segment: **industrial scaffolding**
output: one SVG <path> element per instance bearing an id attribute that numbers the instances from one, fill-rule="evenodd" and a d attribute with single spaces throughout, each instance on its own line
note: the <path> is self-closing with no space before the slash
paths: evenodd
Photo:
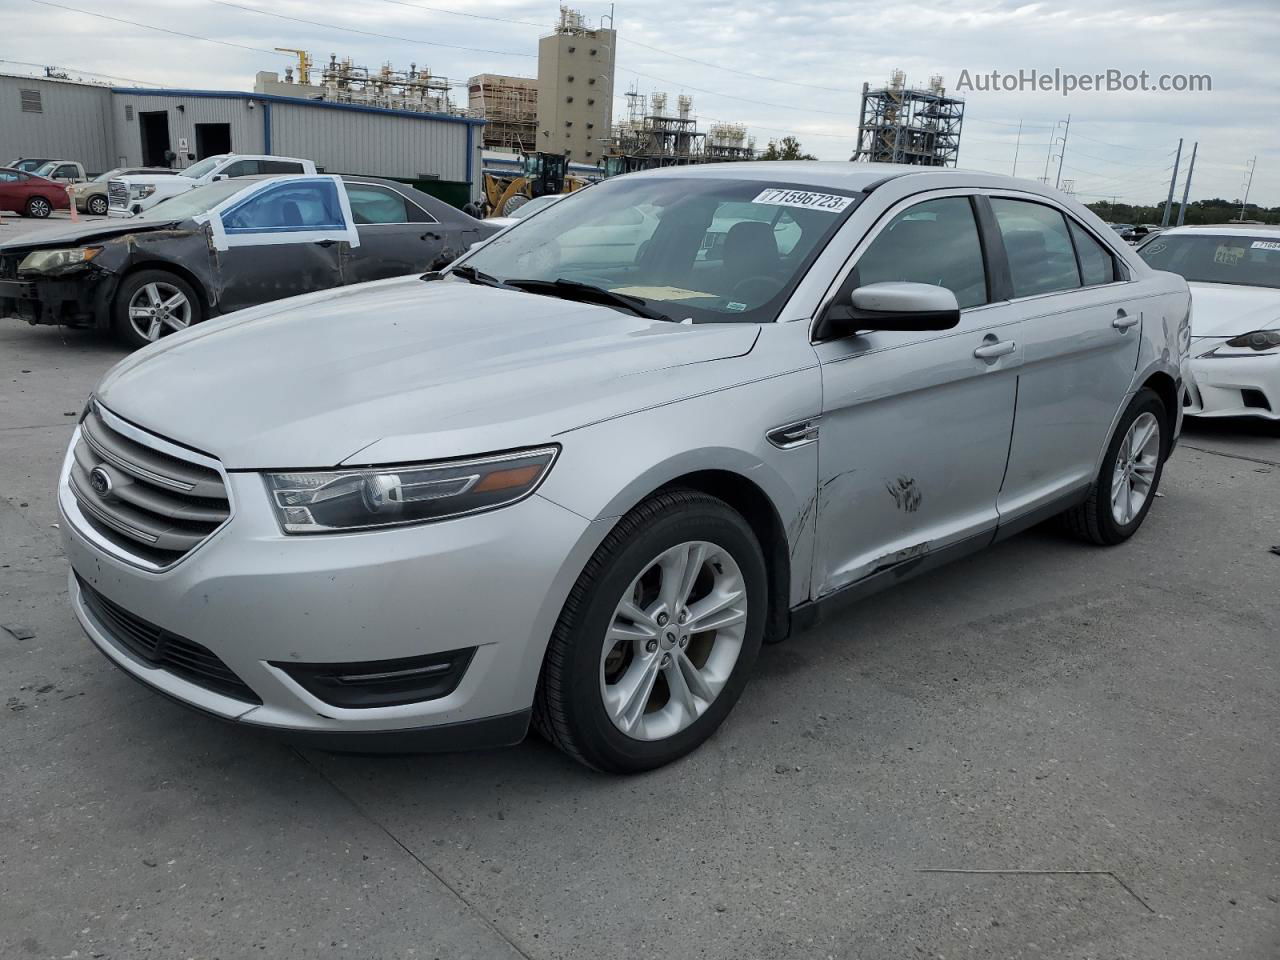
<path id="1" fill-rule="evenodd" d="M 411 62 L 408 70 L 396 70 L 389 62 L 376 69 L 354 64 L 350 58 L 339 59 L 332 53 L 328 64 L 319 68 L 319 83 L 312 84 L 313 60 L 308 52 L 299 49 L 277 48 L 281 51 L 295 54 L 298 59 L 297 74 L 293 67 L 286 68 L 282 83 L 274 73 L 259 73 L 255 92 L 281 94 L 325 101 L 416 112 L 460 115 L 466 112 L 455 107 L 451 97 L 452 84 L 447 78 L 434 76 L 428 68 L 419 68 Z"/>
<path id="2" fill-rule="evenodd" d="M 469 79 L 468 104 L 471 115 L 487 120 L 483 132 L 484 148 L 524 152 L 536 151 L 538 89 L 536 79 L 530 78 L 490 74 L 482 74 Z"/>
<path id="3" fill-rule="evenodd" d="M 863 86 L 858 141 L 852 160 L 931 166 L 956 166 L 964 108 L 963 99 L 947 96 L 940 75 L 932 76 L 927 89 L 907 88 L 905 72 L 895 69 L 887 86 L 874 90 L 865 82 Z"/>
<path id="4" fill-rule="evenodd" d="M 668 112 L 668 95 L 664 92 L 656 92 L 647 97 L 635 90 L 628 92 L 628 119 L 615 124 L 609 153 L 645 161 L 641 166 L 660 166 L 753 159 L 755 140 L 749 139 L 744 124 L 714 123 L 708 132 L 700 131 L 692 112 L 692 98 L 687 95 L 677 96 L 675 115 Z"/>

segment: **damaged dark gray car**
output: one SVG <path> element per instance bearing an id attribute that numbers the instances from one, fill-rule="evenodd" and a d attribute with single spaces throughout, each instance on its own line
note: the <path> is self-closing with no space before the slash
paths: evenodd
<path id="1" fill-rule="evenodd" d="M 497 229 L 405 184 L 373 178 L 314 175 L 230 179 L 195 189 L 128 220 L 87 223 L 56 233 L 0 245 L 0 316 L 13 316 L 31 323 L 109 329 L 129 345 L 140 346 L 205 319 L 274 300 L 343 285 L 439 269 Z"/>

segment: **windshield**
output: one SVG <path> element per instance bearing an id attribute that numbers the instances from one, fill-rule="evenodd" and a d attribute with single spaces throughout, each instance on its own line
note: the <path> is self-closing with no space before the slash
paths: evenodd
<path id="1" fill-rule="evenodd" d="M 206 212 L 221 202 L 249 186 L 245 181 L 225 180 L 195 188 L 187 192 L 166 200 L 139 214 L 134 219 L 141 221 L 172 221 L 185 219 Z"/>
<path id="2" fill-rule="evenodd" d="M 1175 235 L 1159 235 L 1140 247 L 1137 252 L 1152 268 L 1177 273 L 1189 281 L 1280 288 L 1280 237 L 1261 235 L 1189 234 Z"/>
<path id="3" fill-rule="evenodd" d="M 33 171 L 32 172 L 38 176 L 47 176 L 59 165 L 57 160 L 42 164 Z"/>
<path id="4" fill-rule="evenodd" d="M 545 195 L 541 197 L 534 198 L 517 208 L 511 215 L 513 219 L 522 219 L 556 202 L 561 199 L 563 195 Z"/>
<path id="5" fill-rule="evenodd" d="M 220 157 L 208 157 L 188 167 L 177 172 L 179 175 L 193 179 L 197 179 L 201 178 L 210 172 L 220 164 L 224 158 Z"/>
<path id="6" fill-rule="evenodd" d="M 621 177 L 563 197 L 533 219 L 498 235 L 465 259 L 466 266 L 499 280 L 572 281 L 638 299 L 672 319 L 699 322 L 771 322 L 814 258 L 859 202 L 861 194 L 760 181 L 670 176 Z"/>

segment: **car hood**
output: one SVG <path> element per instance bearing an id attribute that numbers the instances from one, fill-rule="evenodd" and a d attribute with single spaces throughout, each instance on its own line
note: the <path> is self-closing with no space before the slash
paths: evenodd
<path id="1" fill-rule="evenodd" d="M 154 231 L 171 227 L 174 221 L 143 221 L 132 219 L 124 222 L 113 222 L 99 221 L 68 226 L 64 228 L 16 238 L 0 245 L 0 253 L 38 249 L 74 246 L 110 239 L 128 234 Z"/>
<path id="2" fill-rule="evenodd" d="M 1280 289 L 1263 287 L 1199 282 L 1190 282 L 1189 286 L 1192 292 L 1192 336 L 1197 337 L 1232 337 L 1258 330 L 1280 328 Z"/>
<path id="3" fill-rule="evenodd" d="M 563 430 L 714 389 L 726 373 L 708 373 L 715 361 L 749 353 L 760 331 L 752 324 L 683 325 L 634 317 L 609 308 L 443 279 L 432 283 L 406 277 L 311 294 L 215 319 L 138 351 L 107 373 L 96 394 L 110 410 L 146 429 L 219 458 L 230 469 L 297 468 L 455 457 L 547 442 Z"/>

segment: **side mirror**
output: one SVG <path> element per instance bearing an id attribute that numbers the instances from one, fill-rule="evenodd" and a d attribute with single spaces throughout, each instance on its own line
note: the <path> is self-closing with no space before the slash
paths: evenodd
<path id="1" fill-rule="evenodd" d="M 854 288 L 847 303 L 836 301 L 828 306 L 819 323 L 817 333 L 819 339 L 826 340 L 843 338 L 861 331 L 877 330 L 898 331 L 923 331 L 952 329 L 960 323 L 960 309 L 954 293 L 949 289 L 935 285 L 909 282 L 881 282 Z"/>
<path id="2" fill-rule="evenodd" d="M 219 173 L 213 176 L 212 182 L 217 182 L 222 181 L 228 179 L 226 174 Z"/>

